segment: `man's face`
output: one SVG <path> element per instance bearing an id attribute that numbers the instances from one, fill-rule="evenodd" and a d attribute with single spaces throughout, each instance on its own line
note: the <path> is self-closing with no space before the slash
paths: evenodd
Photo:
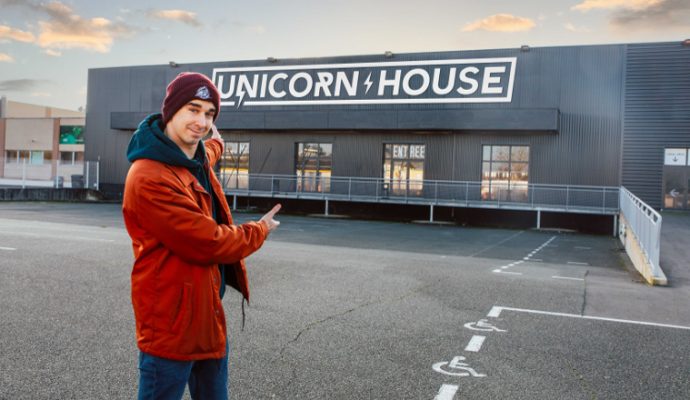
<path id="1" fill-rule="evenodd" d="M 214 117 L 217 111 L 213 103 L 208 101 L 194 99 L 189 102 L 178 110 L 167 124 L 165 130 L 169 138 L 179 146 L 183 150 L 195 150 L 198 143 L 209 131 L 213 122 Z"/>

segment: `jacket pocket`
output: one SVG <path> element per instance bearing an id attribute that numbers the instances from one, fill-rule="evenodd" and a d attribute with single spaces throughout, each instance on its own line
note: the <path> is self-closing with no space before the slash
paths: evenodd
<path id="1" fill-rule="evenodd" d="M 180 294 L 180 298 L 177 304 L 171 328 L 171 333 L 177 333 L 188 326 L 191 316 L 191 295 L 192 287 L 191 283 L 184 283 Z"/>

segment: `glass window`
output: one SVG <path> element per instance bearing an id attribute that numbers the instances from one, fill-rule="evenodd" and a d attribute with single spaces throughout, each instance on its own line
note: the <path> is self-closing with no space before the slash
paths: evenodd
<path id="1" fill-rule="evenodd" d="M 525 146 L 512 146 L 511 149 L 511 162 L 528 162 L 529 160 L 529 147 Z"/>
<path id="2" fill-rule="evenodd" d="M 425 144 L 414 144 L 392 143 L 384 145 L 384 162 L 383 167 L 384 189 L 384 195 L 401 196 L 421 196 L 423 191 L 425 148 Z"/>
<path id="3" fill-rule="evenodd" d="M 30 164 L 37 165 L 42 165 L 44 161 L 44 152 L 42 151 L 31 151 L 30 158 Z"/>
<path id="4" fill-rule="evenodd" d="M 332 171 L 332 143 L 296 143 L 296 164 L 295 168 L 297 179 L 297 190 L 311 192 L 326 192 L 330 191 L 330 179 Z"/>
<path id="5" fill-rule="evenodd" d="M 483 200 L 491 200 L 512 201 L 521 202 L 528 201 L 529 163 L 529 146 L 484 145 L 482 152 L 483 157 L 482 166 L 482 174 L 481 195 Z"/>
<path id="6" fill-rule="evenodd" d="M 492 150 L 491 152 L 492 158 L 490 158 L 494 161 L 509 161 L 510 150 L 510 146 L 491 146 Z"/>
<path id="7" fill-rule="evenodd" d="M 75 161 L 74 152 L 67 152 L 61 151 L 60 154 L 60 164 L 65 165 L 73 165 Z"/>
<path id="8" fill-rule="evenodd" d="M 15 163 L 15 164 L 19 162 L 19 155 L 17 150 L 7 150 L 6 152 L 5 163 L 9 164 L 10 163 Z"/>
<path id="9" fill-rule="evenodd" d="M 247 189 L 249 178 L 249 142 L 225 142 L 225 150 L 222 156 L 220 174 L 224 188 L 231 189 Z"/>

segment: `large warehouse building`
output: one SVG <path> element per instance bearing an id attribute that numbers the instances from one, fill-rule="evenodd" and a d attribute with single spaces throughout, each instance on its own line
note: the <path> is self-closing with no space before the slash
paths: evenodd
<path id="1" fill-rule="evenodd" d="M 129 165 L 124 154 L 133 131 L 146 114 L 159 111 L 167 83 L 182 71 L 196 71 L 210 76 L 222 94 L 221 113 L 216 123 L 228 145 L 220 171 L 228 196 L 256 198 L 275 197 L 375 203 L 419 204 L 438 207 L 518 210 L 613 215 L 617 206 L 618 187 L 623 186 L 655 208 L 690 209 L 688 193 L 690 133 L 690 40 L 676 42 L 532 48 L 404 54 L 390 54 L 307 59 L 280 59 L 108 68 L 89 70 L 86 159 L 101 159 L 101 189 L 113 196 L 120 195 Z"/>

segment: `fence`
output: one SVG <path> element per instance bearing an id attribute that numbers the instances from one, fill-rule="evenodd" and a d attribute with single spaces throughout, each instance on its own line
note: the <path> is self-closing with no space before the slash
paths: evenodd
<path id="1" fill-rule="evenodd" d="M 7 187 L 18 187 L 25 188 L 29 187 L 60 188 L 87 188 L 97 190 L 99 189 L 99 161 L 91 161 L 63 164 L 58 160 L 50 160 L 40 163 L 33 163 L 29 160 L 25 158 L 15 162 L 4 162 L 2 165 L 2 172 L 0 175 L 0 186 Z"/>
<path id="2" fill-rule="evenodd" d="M 288 175 L 247 174 L 244 187 L 225 186 L 226 194 L 252 196 L 354 201 L 429 205 L 516 209 L 521 210 L 568 211 L 598 214 L 616 214 L 619 209 L 619 187 L 609 187 L 562 185 L 491 183 L 490 186 L 483 182 L 427 180 L 420 181 L 377 178 L 297 176 Z"/>
<path id="3" fill-rule="evenodd" d="M 666 278 L 659 265 L 662 218 L 660 214 L 622 186 L 620 192 L 620 202 L 621 222 L 620 237 L 633 263 L 643 276 L 651 283 L 665 284 Z"/>

